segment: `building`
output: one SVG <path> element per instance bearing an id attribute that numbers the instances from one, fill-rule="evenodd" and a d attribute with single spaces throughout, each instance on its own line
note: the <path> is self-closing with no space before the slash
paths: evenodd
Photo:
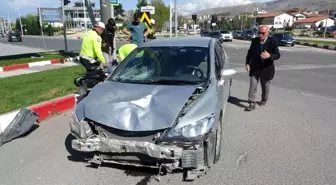
<path id="1" fill-rule="evenodd" d="M 312 15 L 305 19 L 295 21 L 295 27 L 299 29 L 306 29 L 317 28 L 321 28 L 326 26 L 329 27 L 334 25 L 335 24 L 335 20 L 331 18 L 327 15 L 322 15 L 318 14 L 316 15 Z"/>
<path id="2" fill-rule="evenodd" d="M 257 25 L 267 25 L 271 28 L 274 28 L 279 29 L 284 28 L 287 26 L 292 26 L 294 22 L 294 16 L 290 14 L 283 12 L 269 12 L 271 13 L 266 13 L 256 16 L 256 19 Z"/>
<path id="3" fill-rule="evenodd" d="M 314 14 L 313 13 L 313 12 L 308 10 L 307 8 L 293 8 L 291 9 L 290 9 L 283 11 L 289 14 L 302 14 L 307 16 L 308 15 Z"/>
<path id="4" fill-rule="evenodd" d="M 307 15 L 300 13 L 289 13 L 294 16 L 294 22 L 298 20 L 306 19 L 307 17 Z"/>
<path id="5" fill-rule="evenodd" d="M 88 28 L 92 28 L 92 24 L 88 13 L 83 3 L 81 2 L 76 2 L 75 1 L 74 6 L 70 7 L 71 6 L 67 6 L 64 8 L 65 14 L 67 17 L 67 25 L 71 28 L 85 28 L 85 23 L 86 23 Z M 96 22 L 101 20 L 100 13 L 100 9 L 98 8 L 96 8 L 95 3 L 91 3 L 91 5 Z"/>
<path id="6" fill-rule="evenodd" d="M 334 18 L 336 18 L 336 9 L 330 9 L 329 13 L 329 17 L 330 16 Z M 328 10 L 322 10 L 317 12 L 319 13 L 317 14 L 321 14 L 326 15 L 328 14 Z"/>

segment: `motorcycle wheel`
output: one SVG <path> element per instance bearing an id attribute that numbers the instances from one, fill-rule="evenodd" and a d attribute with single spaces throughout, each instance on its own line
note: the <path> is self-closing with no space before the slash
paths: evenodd
<path id="1" fill-rule="evenodd" d="M 78 87 L 82 86 L 85 79 L 83 78 L 85 77 L 79 77 L 74 80 L 74 84 Z"/>

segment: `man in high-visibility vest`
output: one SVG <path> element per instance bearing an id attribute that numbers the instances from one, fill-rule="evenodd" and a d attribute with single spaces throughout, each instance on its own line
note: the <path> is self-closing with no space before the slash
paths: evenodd
<path id="1" fill-rule="evenodd" d="M 105 24 L 102 22 L 98 22 L 94 27 L 93 29 L 86 32 L 84 36 L 83 36 L 81 48 L 80 53 L 80 63 L 86 67 L 87 71 L 91 71 L 95 69 L 102 63 L 104 68 L 108 67 L 108 64 L 103 55 L 102 49 L 102 40 L 101 35 L 103 32 L 105 28 Z"/>
<path id="2" fill-rule="evenodd" d="M 127 56 L 129 54 L 136 48 L 139 47 L 136 44 L 128 43 L 123 45 L 118 49 L 119 61 L 120 59 L 119 63 L 123 61 Z"/>

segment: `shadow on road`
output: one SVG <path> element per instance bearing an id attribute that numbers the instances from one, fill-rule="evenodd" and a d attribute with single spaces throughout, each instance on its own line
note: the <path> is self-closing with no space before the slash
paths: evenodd
<path id="1" fill-rule="evenodd" d="M 135 167 L 133 166 L 127 165 L 123 165 L 108 163 L 103 163 L 99 166 L 101 167 L 105 167 L 112 168 L 120 170 L 123 170 L 127 176 L 140 177 L 145 177 L 139 181 L 136 185 L 146 185 L 152 180 L 154 180 L 153 176 L 167 175 L 167 173 L 162 171 L 160 175 L 158 169 L 158 168 Z M 67 157 L 69 161 L 76 162 L 81 162 L 85 163 L 90 159 L 93 157 L 93 153 L 89 153 L 79 152 L 75 150 L 73 150 L 71 146 L 71 141 L 76 138 L 70 134 L 66 137 L 65 142 L 65 146 L 70 155 L 68 156 Z M 97 168 L 97 166 L 93 166 L 89 164 L 86 167 Z M 178 173 L 181 171 L 175 171 L 172 173 Z"/>
<path id="2" fill-rule="evenodd" d="M 247 106 L 241 103 L 248 103 L 248 102 L 247 100 L 243 100 L 236 97 L 230 96 L 229 100 L 227 101 L 230 103 L 237 106 L 242 108 L 246 108 Z"/>

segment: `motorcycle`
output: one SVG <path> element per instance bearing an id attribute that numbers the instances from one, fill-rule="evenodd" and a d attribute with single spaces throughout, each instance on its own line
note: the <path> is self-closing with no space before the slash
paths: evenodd
<path id="1" fill-rule="evenodd" d="M 77 85 L 75 86 L 80 87 L 79 91 L 76 93 L 79 97 L 83 97 L 87 96 L 91 89 L 98 84 L 104 81 L 113 71 L 116 67 L 118 63 L 114 61 L 111 66 L 108 67 L 106 72 L 105 73 L 104 69 L 99 66 L 98 66 L 94 68 L 89 71 L 87 69 L 87 72 L 78 77 L 74 79 L 74 85 Z"/>

